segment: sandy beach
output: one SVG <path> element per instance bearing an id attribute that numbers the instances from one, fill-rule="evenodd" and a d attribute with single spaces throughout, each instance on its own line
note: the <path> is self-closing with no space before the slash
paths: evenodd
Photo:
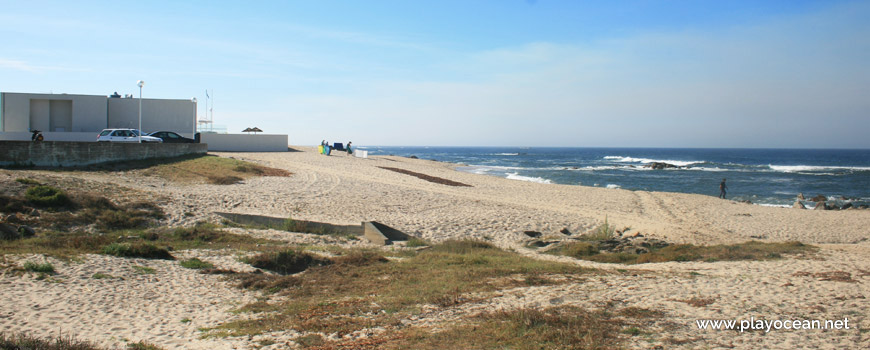
<path id="1" fill-rule="evenodd" d="M 23 177 L 70 178 L 128 188 L 150 197 L 158 197 L 166 215 L 163 226 L 189 226 L 199 221 L 220 222 L 214 212 L 253 214 L 347 225 L 374 220 L 432 242 L 454 239 L 478 239 L 534 258 L 568 262 L 602 270 L 605 274 L 557 285 L 519 287 L 488 294 L 480 301 L 444 308 L 433 308 L 406 321 L 416 327 L 438 327 L 485 311 L 572 305 L 596 309 L 630 306 L 664 311 L 665 316 L 647 325 L 650 335 L 627 337 L 629 348 L 820 348 L 829 349 L 870 347 L 870 320 L 865 318 L 870 306 L 870 210 L 820 211 L 767 207 L 724 200 L 711 196 L 533 183 L 455 171 L 456 164 L 383 155 L 364 159 L 344 155 L 322 156 L 313 147 L 297 147 L 298 153 L 214 153 L 292 172 L 290 177 L 254 177 L 236 185 L 178 184 L 131 169 L 120 172 L 55 172 L 35 170 L 0 170 L 0 176 L 10 179 Z M 259 298 L 258 293 L 236 289 L 216 276 L 198 274 L 173 262 L 88 255 L 69 261 L 30 255 L 6 255 L 4 266 L 17 266 L 26 261 L 51 261 L 58 271 L 48 281 L 6 271 L 0 277 L 0 332 L 26 331 L 39 336 L 69 334 L 110 348 L 141 340 L 169 349 L 279 349 L 294 345 L 295 330 L 250 338 L 201 337 L 201 330 L 246 316 L 232 311 Z M 620 230 L 670 242 L 703 245 L 742 243 L 751 240 L 767 242 L 796 241 L 821 247 L 815 255 L 768 261 L 674 262 L 631 265 L 596 263 L 540 253 L 525 246 L 529 239 L 523 231 L 537 231 L 556 238 L 564 228 L 575 234 L 587 233 L 606 221 Z M 850 330 L 774 330 L 770 331 L 698 330 L 697 319 L 750 319 L 772 320 L 849 320 Z M 365 243 L 284 231 L 233 229 L 237 232 L 299 244 L 369 246 Z M 222 268 L 244 271 L 252 267 L 238 261 L 234 251 L 175 251 L 178 257 L 197 257 Z M 383 168 L 396 168 L 454 181 L 470 186 L 446 186 Z M 141 274 L 133 266 L 153 267 L 155 273 Z M 91 278 L 97 272 L 113 276 L 107 280 Z"/>

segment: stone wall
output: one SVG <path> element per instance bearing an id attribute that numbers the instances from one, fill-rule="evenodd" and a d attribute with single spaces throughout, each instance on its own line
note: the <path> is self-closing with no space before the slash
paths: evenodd
<path id="1" fill-rule="evenodd" d="M 141 160 L 155 158 L 169 158 L 193 154 L 206 154 L 208 145 L 202 144 L 141 143 L 87 142 L 57 142 L 47 141 L 41 142 L 19 141 L 0 141 L 0 166 L 32 166 L 61 167 L 82 166 L 103 163 Z"/>

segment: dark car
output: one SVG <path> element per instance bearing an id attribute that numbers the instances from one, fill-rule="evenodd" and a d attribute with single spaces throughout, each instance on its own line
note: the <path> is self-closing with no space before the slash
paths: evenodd
<path id="1" fill-rule="evenodd" d="M 155 131 L 147 135 L 149 136 L 156 137 L 162 139 L 164 143 L 195 143 L 194 139 L 187 138 L 180 135 L 174 132 L 168 131 Z"/>

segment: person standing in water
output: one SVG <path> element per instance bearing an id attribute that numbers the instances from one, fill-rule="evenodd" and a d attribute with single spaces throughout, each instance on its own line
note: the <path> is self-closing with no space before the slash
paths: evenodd
<path id="1" fill-rule="evenodd" d="M 726 191 L 728 187 L 727 187 L 725 178 L 723 178 L 722 181 L 719 186 L 720 192 L 719 198 L 724 199 L 726 198 Z"/>

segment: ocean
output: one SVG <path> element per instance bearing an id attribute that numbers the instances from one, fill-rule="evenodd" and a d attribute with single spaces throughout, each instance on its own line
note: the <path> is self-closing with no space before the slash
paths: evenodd
<path id="1" fill-rule="evenodd" d="M 808 199 L 821 194 L 835 200 L 838 205 L 850 203 L 855 206 L 870 204 L 870 150 L 792 149 L 705 149 L 609 148 L 473 147 L 373 147 L 358 147 L 368 150 L 370 155 L 415 156 L 419 158 L 459 164 L 459 171 L 538 183 L 589 186 L 634 190 L 690 193 L 719 196 L 719 185 L 723 178 L 727 179 L 728 199 L 751 202 L 758 205 L 790 207 L 800 192 Z M 643 166 L 653 162 L 663 162 L 681 167 L 654 171 Z M 809 208 L 813 206 L 813 202 L 805 202 Z"/>

